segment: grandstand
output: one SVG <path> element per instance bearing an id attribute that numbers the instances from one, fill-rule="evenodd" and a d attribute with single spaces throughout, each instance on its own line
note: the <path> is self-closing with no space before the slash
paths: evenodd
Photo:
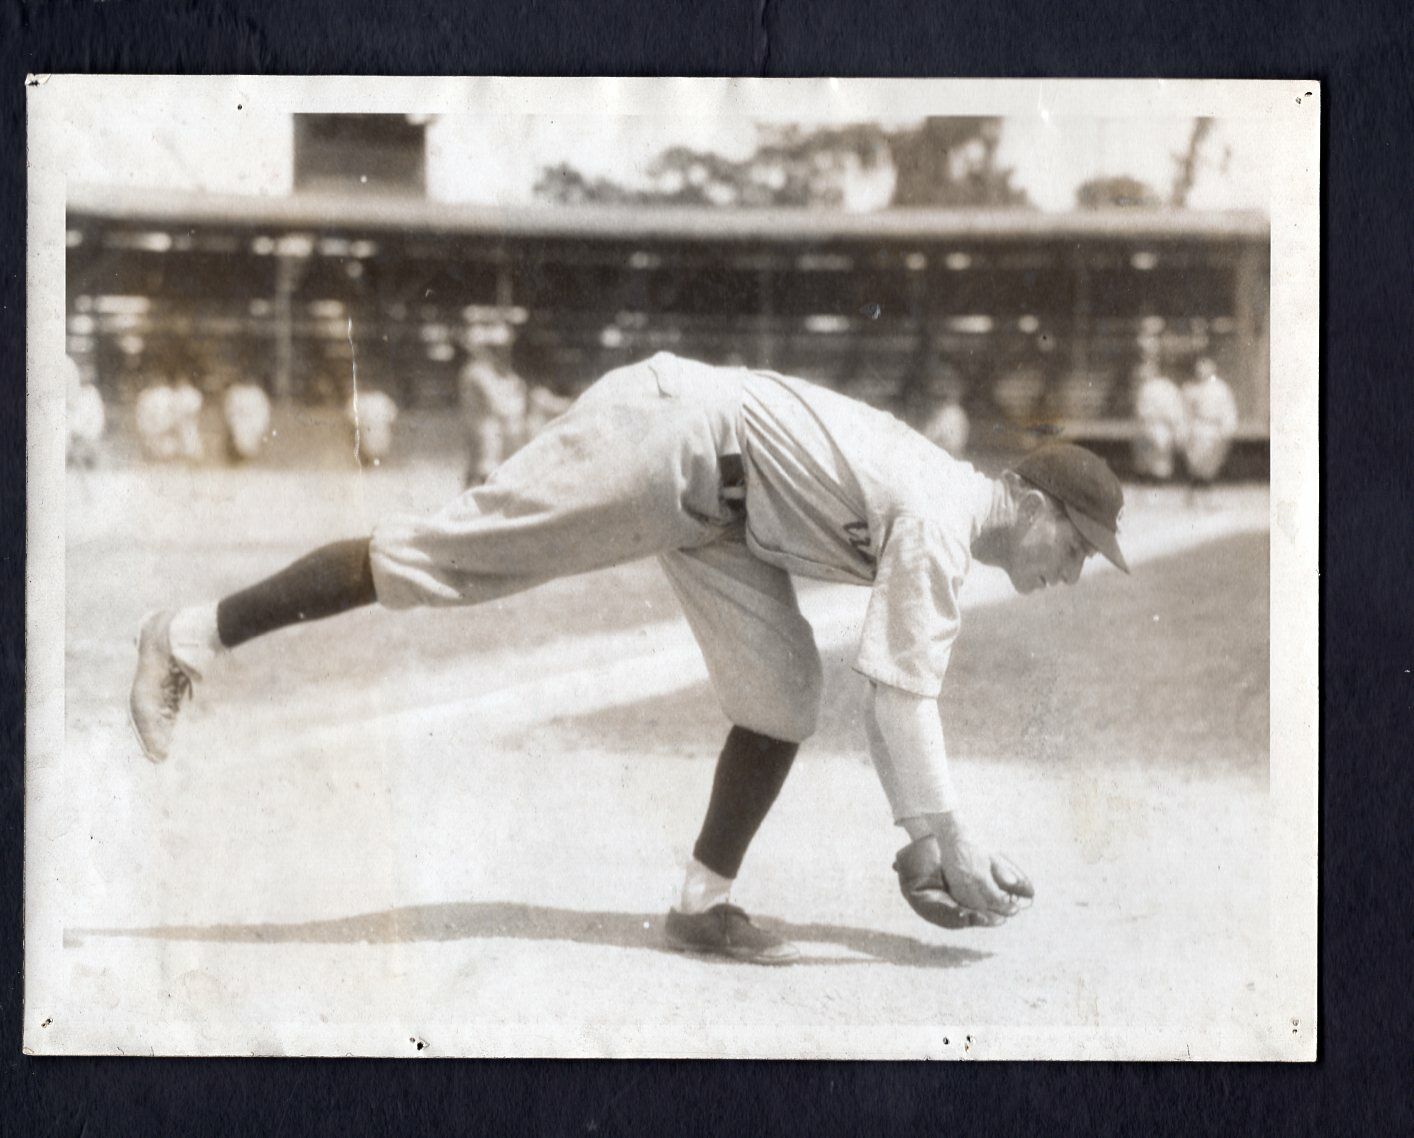
<path id="1" fill-rule="evenodd" d="M 1240 401 L 1242 441 L 1264 447 L 1268 432 L 1269 224 L 1262 214 L 1119 209 L 1055 215 L 1029 211 L 894 210 L 864 215 L 816 211 L 641 209 L 603 206 L 496 208 L 447 205 L 412 194 L 362 194 L 320 186 L 277 198 L 71 187 L 67 223 L 68 348 L 112 399 L 126 400 L 154 376 L 182 371 L 212 389 L 238 374 L 265 384 L 276 400 L 315 403 L 347 399 L 353 357 L 363 380 L 390 391 L 404 408 L 452 407 L 469 323 L 497 313 L 517 324 L 516 366 L 528 377 L 570 394 L 610 368 L 664 348 L 718 362 L 738 362 L 808 376 L 914 418 L 933 396 L 932 381 L 944 375 L 962 386 L 973 423 L 1115 443 L 1128 437 L 1130 382 L 1143 340 L 1158 347 L 1166 368 L 1181 379 L 1199 354 L 1214 357 Z"/>

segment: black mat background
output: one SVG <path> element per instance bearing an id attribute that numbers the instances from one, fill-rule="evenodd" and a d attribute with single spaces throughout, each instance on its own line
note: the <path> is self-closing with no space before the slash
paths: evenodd
<path id="1" fill-rule="evenodd" d="M 430 1134 L 754 1134 L 1112 1132 L 1410 1133 L 1410 911 L 1404 887 L 1411 851 L 1409 744 L 1414 685 L 1414 606 L 1411 602 L 1411 335 L 1414 264 L 1408 201 L 1414 94 L 1414 17 L 1407 2 L 1220 2 L 924 0 L 799 0 L 724 4 L 681 0 L 541 0 L 424 4 L 366 0 L 260 3 L 243 0 L 0 1 L 0 522 L 0 1070 L 0 1133 L 69 1135 L 247 1133 Z M 1321 1061 L 1314 1066 L 626 1063 L 44 1060 L 20 1054 L 24 519 L 24 73 L 73 71 L 150 73 L 902 76 L 1315 78 L 1323 83 L 1323 709 Z"/>

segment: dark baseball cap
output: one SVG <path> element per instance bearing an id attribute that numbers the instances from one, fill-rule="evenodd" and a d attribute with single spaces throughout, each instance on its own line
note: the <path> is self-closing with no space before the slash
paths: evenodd
<path id="1" fill-rule="evenodd" d="M 1072 522 L 1086 540 L 1112 563 L 1126 573 L 1130 571 L 1118 544 L 1118 524 L 1123 505 L 1123 492 L 1120 482 L 1103 459 L 1083 447 L 1066 443 L 1052 443 L 1037 448 L 1011 467 L 1016 474 L 1061 502 Z"/>

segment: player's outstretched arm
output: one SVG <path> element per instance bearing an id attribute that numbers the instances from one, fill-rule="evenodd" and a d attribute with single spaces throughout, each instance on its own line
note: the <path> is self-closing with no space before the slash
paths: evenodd
<path id="1" fill-rule="evenodd" d="M 1005 857 L 988 854 L 972 837 L 962 819 L 950 775 L 936 701 L 881 684 L 876 685 L 867 716 L 871 753 L 896 819 L 913 840 L 900 854 L 895 864 L 906 901 L 926 920 L 950 928 L 997 924 L 1014 913 L 1035 894 L 1029 879 Z"/>

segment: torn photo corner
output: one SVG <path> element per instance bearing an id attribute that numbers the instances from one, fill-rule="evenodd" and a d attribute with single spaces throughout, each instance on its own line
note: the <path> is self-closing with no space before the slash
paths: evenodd
<path id="1" fill-rule="evenodd" d="M 1295 81 L 554 80 L 60 76 L 27 79 L 29 171 L 25 1050 L 31 1054 L 1313 1060 L 1316 1055 L 1318 85 Z M 1077 509 L 1117 531 L 1128 576 L 1097 555 L 1068 519 Z M 1055 444 L 1045 468 L 1061 473 L 1040 488 L 1012 469 Z"/>

